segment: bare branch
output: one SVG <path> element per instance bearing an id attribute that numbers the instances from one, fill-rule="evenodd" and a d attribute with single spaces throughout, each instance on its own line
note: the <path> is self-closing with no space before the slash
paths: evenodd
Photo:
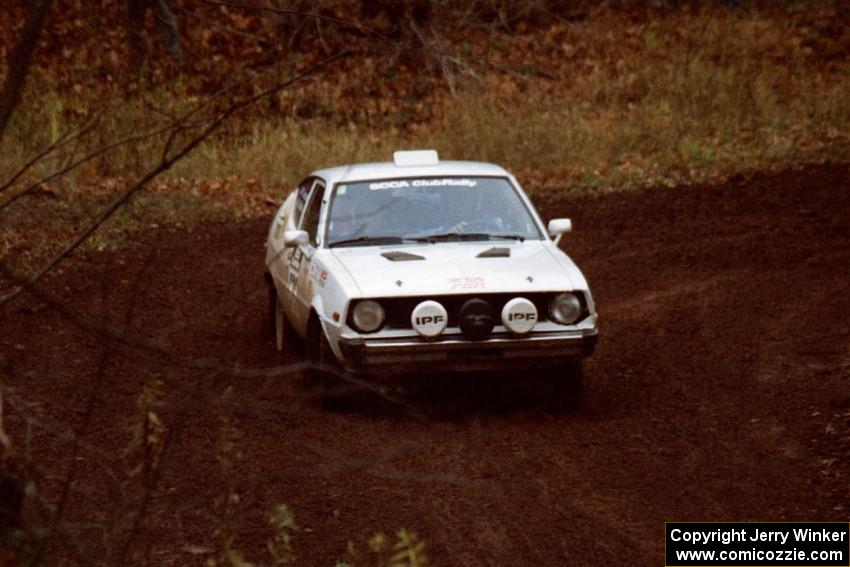
<path id="1" fill-rule="evenodd" d="M 78 328 L 90 332 L 109 347 L 152 357 L 174 365 L 190 369 L 209 371 L 231 376 L 244 378 L 261 377 L 278 377 L 296 373 L 310 366 L 309 363 L 261 368 L 232 368 L 223 366 L 213 358 L 187 358 L 167 349 L 153 341 L 138 337 L 132 337 L 127 332 L 109 326 L 103 323 L 76 313 L 59 300 L 53 298 L 37 286 L 9 271 L 7 267 L 0 264 L 0 274 L 14 282 L 34 297 L 54 310 Z"/>
<path id="2" fill-rule="evenodd" d="M 226 0 L 203 0 L 208 4 L 279 15 L 299 17 L 328 23 L 371 37 L 379 42 L 391 44 L 398 52 L 419 52 L 436 58 L 443 72 L 449 73 L 448 62 L 464 71 L 477 81 L 482 82 L 481 77 L 466 63 L 449 51 L 436 47 L 433 43 L 426 40 L 420 27 L 411 19 L 413 33 L 416 41 L 409 42 L 392 37 L 376 29 L 358 22 L 319 13 L 280 8 L 259 4 L 248 4 Z M 552 74 L 536 68 L 533 73 L 513 69 L 506 65 L 494 62 L 484 55 L 469 59 L 485 68 L 498 72 L 508 74 L 515 78 L 525 81 L 529 79 L 529 75 L 536 75 L 550 80 L 556 78 Z M 450 89 L 454 89 L 451 78 L 447 73 Z"/>
<path id="3" fill-rule="evenodd" d="M 316 368 L 316 365 L 307 362 L 259 368 L 246 368 L 226 366 L 214 359 L 183 356 L 153 341 L 136 336 L 131 336 L 124 330 L 116 329 L 73 311 L 62 302 L 48 295 L 45 291 L 8 271 L 8 268 L 0 264 L 0 273 L 22 287 L 31 295 L 54 310 L 73 325 L 94 335 L 110 349 L 130 351 L 183 368 L 210 371 L 216 374 L 242 378 L 270 378 L 294 375 L 308 368 Z M 428 421 L 428 417 L 404 400 L 389 393 L 383 386 L 342 371 L 331 365 L 318 365 L 322 372 L 368 390 L 391 403 L 403 407 L 414 417 L 424 422 Z M 248 289 L 245 294 L 251 296 L 258 289 Z"/>
<path id="4" fill-rule="evenodd" d="M 213 19 L 187 9 L 181 9 L 179 14 L 185 14 L 213 28 L 221 30 L 222 32 L 254 40 L 259 43 L 263 43 L 267 41 L 267 39 L 255 34 L 246 32 L 221 23 Z"/>
<path id="5" fill-rule="evenodd" d="M 210 96 L 209 100 L 199 104 L 189 111 L 178 117 L 172 118 L 172 122 L 166 125 L 141 134 L 131 135 L 105 145 L 43 178 L 33 183 L 6 200 L 0 203 L 0 212 L 4 209 L 22 197 L 30 193 L 43 184 L 53 180 L 89 161 L 101 156 L 118 147 L 154 137 L 174 129 L 186 128 L 190 118 L 196 115 L 212 103 L 209 102 L 225 94 L 238 83 L 234 82 L 221 88 Z M 201 127 L 204 122 L 200 122 L 196 125 L 191 125 L 187 127 Z"/>
<path id="6" fill-rule="evenodd" d="M 7 405 L 10 410 L 19 415 L 31 425 L 37 429 L 49 432 L 61 441 L 75 444 L 89 453 L 98 457 L 102 463 L 111 463 L 113 455 L 106 451 L 101 450 L 96 446 L 87 442 L 83 437 L 71 431 L 64 425 L 58 426 L 34 417 L 25 405 L 23 400 L 13 394 L 7 387 L 5 396 Z M 106 470 L 111 479 L 117 484 L 119 482 L 117 474 L 110 467 L 106 467 Z"/>
<path id="7" fill-rule="evenodd" d="M 51 181 L 75 169 L 81 165 L 87 162 L 97 158 L 118 147 L 150 138 L 164 133 L 173 128 L 173 124 L 168 125 L 145 133 L 129 136 L 103 146 L 79 159 L 31 184 L 0 203 L 0 210 L 4 209 L 22 197 L 30 193 L 43 184 Z"/>
<path id="8" fill-rule="evenodd" d="M 81 137 L 90 131 L 94 126 L 99 118 L 97 115 L 93 120 L 75 132 L 69 131 L 61 135 L 59 138 L 39 152 L 17 171 L 5 182 L 0 187 L 0 193 L 6 190 L 10 187 L 27 171 L 34 165 L 46 157 L 60 147 Z"/>
<path id="9" fill-rule="evenodd" d="M 323 14 L 314 11 L 308 12 L 289 9 L 285 9 L 264 5 L 252 5 L 235 2 L 230 2 L 222 0 L 203 0 L 208 4 L 248 10 L 272 13 L 280 15 L 292 16 L 311 19 L 318 21 L 324 21 L 355 30 L 394 43 L 401 43 L 385 34 L 373 28 L 369 27 L 357 22 Z"/>
<path id="10" fill-rule="evenodd" d="M 349 54 L 349 51 L 344 51 L 326 58 L 290 79 L 277 84 L 255 95 L 238 100 L 219 113 L 201 132 L 182 147 L 171 157 L 164 156 L 160 163 L 115 197 L 75 239 L 59 252 L 29 279 L 29 284 L 33 285 L 78 247 L 139 190 L 188 154 L 204 141 L 231 116 L 240 110 L 284 89 Z M 0 306 L 15 298 L 24 290 L 21 286 L 0 298 Z M 197 110 L 193 110 L 190 114 L 194 114 Z"/>

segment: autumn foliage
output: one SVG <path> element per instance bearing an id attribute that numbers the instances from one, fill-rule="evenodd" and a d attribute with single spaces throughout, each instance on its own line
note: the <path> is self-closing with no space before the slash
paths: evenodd
<path id="1" fill-rule="evenodd" d="M 155 128 L 193 106 L 216 108 L 237 97 L 251 95 L 292 76 L 326 56 L 344 51 L 347 55 L 325 71 L 244 109 L 202 146 L 145 190 L 174 202 L 140 208 L 178 223 L 220 216 L 222 209 L 236 215 L 266 214 L 301 176 L 319 167 L 354 161 L 384 160 L 395 148 L 436 147 L 444 157 L 494 161 L 508 166 L 538 198 L 550 199 L 566 191 L 613 191 L 650 185 L 676 185 L 784 167 L 791 163 L 847 159 L 850 152 L 850 15 L 839 2 L 596 2 L 411 0 L 407 2 L 267 0 L 243 5 L 229 0 L 171 0 L 180 35 L 180 58 L 167 54 L 152 11 L 146 11 L 141 59 L 133 61 L 125 2 L 55 0 L 35 53 L 23 99 L 12 120 L 0 160 L 0 178 L 65 134 L 93 124 L 87 134 L 20 179 L 0 201 L 90 151 Z M 163 139 L 154 135 L 89 160 L 33 192 L 49 199 L 20 198 L 8 209 L 0 241 L 11 246 L 30 230 L 34 210 L 71 200 L 54 218 L 80 218 L 158 157 Z M 23 23 L 27 1 L 11 0 L 0 5 L 0 60 L 5 62 Z M 137 212 L 126 223 L 135 227 L 150 215 Z"/>

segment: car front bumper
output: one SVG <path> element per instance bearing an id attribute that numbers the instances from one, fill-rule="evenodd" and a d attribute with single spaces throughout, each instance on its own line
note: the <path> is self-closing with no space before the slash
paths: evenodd
<path id="1" fill-rule="evenodd" d="M 593 353 L 599 333 L 595 328 L 557 332 L 534 333 L 526 337 L 515 337 L 507 334 L 494 336 L 486 340 L 476 341 L 448 337 L 435 340 L 427 340 L 416 337 L 355 339 L 341 338 L 339 344 L 346 369 L 350 371 L 389 374 L 426 373 L 436 371 L 473 371 L 546 368 L 589 356 Z"/>

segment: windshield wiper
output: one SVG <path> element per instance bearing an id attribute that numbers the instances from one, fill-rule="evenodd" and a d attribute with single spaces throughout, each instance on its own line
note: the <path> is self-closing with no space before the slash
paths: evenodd
<path id="1" fill-rule="evenodd" d="M 383 236 L 362 236 L 354 238 L 340 240 L 329 243 L 327 247 L 334 247 L 344 245 L 360 245 L 397 244 L 402 243 L 405 239 L 399 236 L 394 236 L 387 235 Z"/>
<path id="2" fill-rule="evenodd" d="M 331 242 L 327 247 L 369 245 L 379 245 L 400 244 L 404 242 L 431 243 L 435 243 L 439 241 L 449 241 L 453 240 L 464 241 L 487 241 L 496 239 L 524 241 L 525 237 L 520 235 L 506 234 L 471 233 L 449 232 L 430 235 L 413 237 L 405 237 L 393 235 L 363 236 Z"/>
<path id="3" fill-rule="evenodd" d="M 525 236 L 514 234 L 491 234 L 490 237 L 492 239 L 515 240 L 523 243 L 526 238 Z"/>
<path id="4" fill-rule="evenodd" d="M 383 245 L 400 244 L 406 242 L 421 242 L 421 239 L 403 236 L 393 235 L 380 235 L 376 236 L 363 236 L 336 241 L 329 243 L 327 247 L 333 247 L 343 245 Z"/>
<path id="5" fill-rule="evenodd" d="M 471 240 L 476 241 L 481 240 L 485 241 L 495 239 L 516 240 L 520 242 L 524 241 L 525 237 L 520 235 L 506 234 L 472 233 L 449 232 L 413 238 L 411 239 L 420 242 L 428 242 L 432 243 L 437 241 L 452 240 Z"/>

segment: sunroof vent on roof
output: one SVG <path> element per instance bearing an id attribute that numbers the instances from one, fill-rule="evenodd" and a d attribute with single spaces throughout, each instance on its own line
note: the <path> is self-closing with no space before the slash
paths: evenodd
<path id="1" fill-rule="evenodd" d="M 395 151 L 393 155 L 394 157 L 394 164 L 398 167 L 431 166 L 439 164 L 439 158 L 436 150 L 417 150 L 413 151 Z"/>

